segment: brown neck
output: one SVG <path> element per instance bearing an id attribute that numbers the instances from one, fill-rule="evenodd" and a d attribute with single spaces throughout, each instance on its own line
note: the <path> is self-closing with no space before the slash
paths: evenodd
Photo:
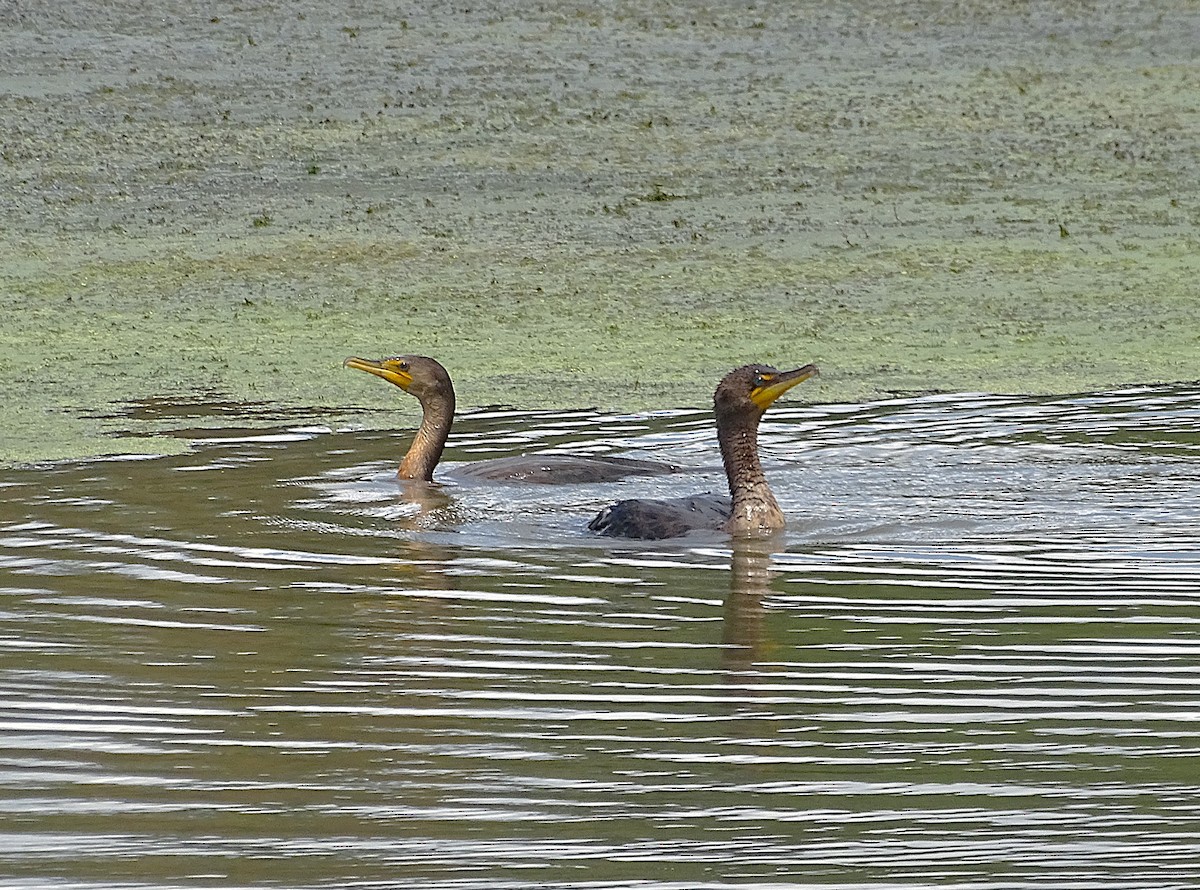
<path id="1" fill-rule="evenodd" d="M 403 479 L 432 480 L 434 469 L 440 459 L 452 424 L 455 407 L 454 395 L 439 393 L 431 396 L 420 397 L 423 413 L 422 422 L 398 470 L 398 476 Z"/>
<path id="2" fill-rule="evenodd" d="M 780 529 L 784 526 L 784 517 L 770 489 L 762 469 L 757 446 L 758 418 L 739 417 L 727 423 L 718 423 L 718 437 L 732 501 L 732 512 L 728 528 L 733 533 L 750 533 Z"/>

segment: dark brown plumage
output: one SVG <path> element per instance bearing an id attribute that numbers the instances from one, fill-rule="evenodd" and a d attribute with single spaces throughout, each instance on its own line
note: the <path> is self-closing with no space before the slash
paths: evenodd
<path id="1" fill-rule="evenodd" d="M 737 535 L 768 533 L 785 527 L 784 517 L 763 473 L 757 447 L 758 425 L 766 409 L 787 390 L 818 373 L 816 366 L 811 364 L 789 371 L 781 372 L 772 367 L 756 364 L 734 369 L 719 383 L 714 394 L 714 410 L 719 444 L 730 493 L 729 498 L 710 494 L 660 500 L 624 500 L 605 508 L 589 524 L 588 528 L 604 535 L 645 539 L 677 537 L 698 530 L 722 530 Z"/>

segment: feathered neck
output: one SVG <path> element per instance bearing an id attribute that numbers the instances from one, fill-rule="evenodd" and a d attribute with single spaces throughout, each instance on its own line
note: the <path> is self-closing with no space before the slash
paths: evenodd
<path id="1" fill-rule="evenodd" d="M 759 416 L 740 414 L 732 418 L 718 418 L 718 438 L 732 502 L 732 511 L 728 529 L 734 534 L 776 530 L 784 527 L 784 516 L 768 484 L 761 465 L 757 445 Z"/>
<path id="2" fill-rule="evenodd" d="M 452 425 L 455 408 L 455 398 L 452 389 L 449 393 L 441 392 L 417 395 L 423 410 L 422 422 L 412 442 L 399 467 L 398 476 L 403 479 L 432 480 L 434 470 L 441 457 Z"/>

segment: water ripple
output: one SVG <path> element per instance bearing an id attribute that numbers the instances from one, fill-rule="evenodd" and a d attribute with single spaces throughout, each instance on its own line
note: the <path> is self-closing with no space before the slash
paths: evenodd
<path id="1" fill-rule="evenodd" d="M 581 530 L 591 510 L 614 497 L 720 484 L 719 458 L 703 411 L 615 417 L 593 412 L 477 412 L 455 428 L 449 460 L 543 449 L 624 450 L 685 463 L 681 476 L 551 490 L 442 485 L 427 502 L 408 500 L 390 470 L 403 436 L 308 431 L 210 437 L 191 453 L 153 460 L 110 460 L 8 473 L 0 519 L 0 772 L 6 865 L 22 879 L 0 879 L 0 887 L 395 886 L 432 890 L 520 887 L 596 888 L 873 887 L 1190 886 L 1200 879 L 1200 788 L 1190 767 L 1200 752 L 1200 472 L 1194 467 L 1196 391 L 1179 387 L 1046 399 L 962 395 L 904 398 L 864 405 L 782 407 L 764 428 L 765 461 L 791 524 L 769 553 L 716 537 L 647 544 L 592 539 Z"/>

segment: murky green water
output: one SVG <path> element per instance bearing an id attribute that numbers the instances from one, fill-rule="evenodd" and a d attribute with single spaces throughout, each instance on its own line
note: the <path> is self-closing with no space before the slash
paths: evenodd
<path id="1" fill-rule="evenodd" d="M 1192 887 L 1200 880 L 1200 579 L 1200 481 L 1197 389 L 1167 387 L 1070 398 L 929 397 L 867 404 L 780 408 L 763 430 L 768 469 L 791 524 L 768 554 L 715 537 L 648 545 L 594 539 L 581 530 L 591 512 L 613 496 L 717 485 L 716 452 L 705 414 L 478 413 L 456 426 L 449 459 L 536 448 L 614 449 L 686 462 L 683 478 L 557 489 L 444 486 L 408 500 L 389 475 L 404 435 L 300 430 L 214 432 L 183 454 L 4 471 L 0 507 L 0 887 L 362 887 L 463 888 L 985 887 Z"/>

